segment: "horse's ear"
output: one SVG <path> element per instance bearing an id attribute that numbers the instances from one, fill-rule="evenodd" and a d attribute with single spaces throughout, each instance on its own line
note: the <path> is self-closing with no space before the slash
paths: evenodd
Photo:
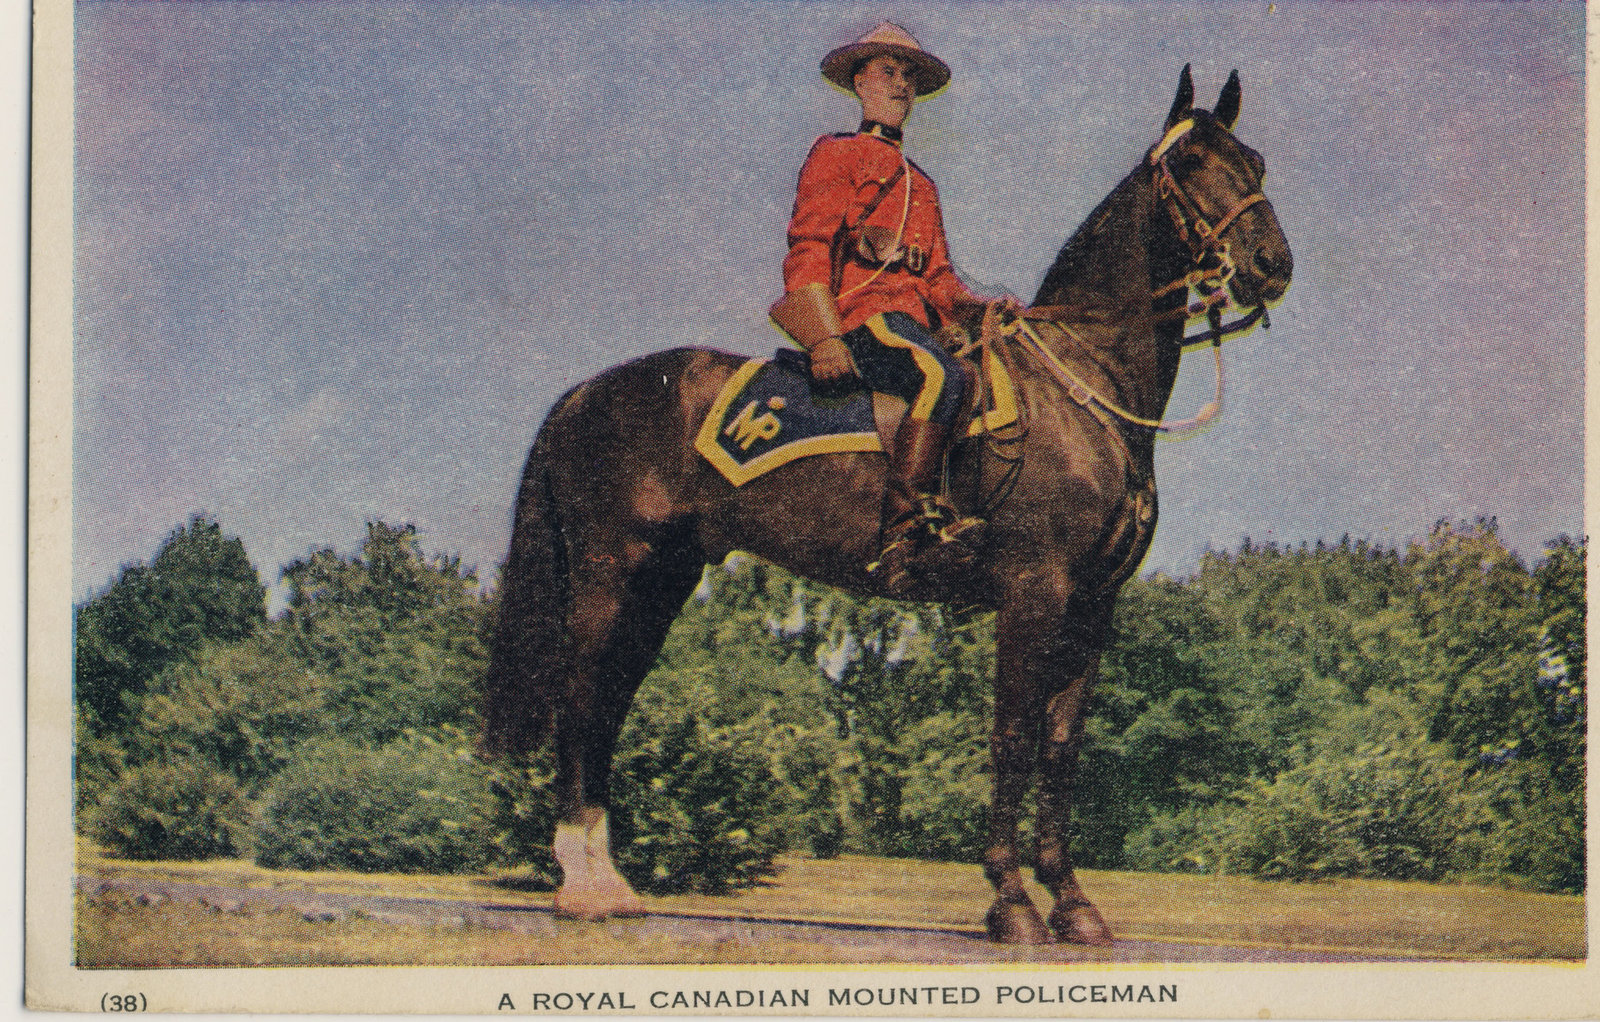
<path id="1" fill-rule="evenodd" d="M 1239 114 L 1241 101 L 1241 89 L 1238 71 L 1234 70 L 1231 74 L 1221 93 L 1214 111 L 1215 118 L 1224 128 L 1232 130 Z"/>
<path id="2" fill-rule="evenodd" d="M 1194 90 L 1190 65 L 1186 63 L 1182 71 L 1176 96 L 1166 121 L 1165 129 L 1170 129 L 1180 121 L 1191 111 L 1193 106 Z"/>

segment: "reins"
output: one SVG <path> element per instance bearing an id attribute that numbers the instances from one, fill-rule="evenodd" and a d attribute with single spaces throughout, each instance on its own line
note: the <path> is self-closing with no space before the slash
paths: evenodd
<path id="1" fill-rule="evenodd" d="M 1229 286 L 1236 271 L 1224 234 L 1244 212 L 1266 198 L 1259 190 L 1244 197 L 1212 225 L 1197 201 L 1179 184 L 1167 164 L 1167 152 L 1195 126 L 1192 119 L 1177 123 L 1148 155 L 1158 198 L 1165 203 L 1179 237 L 1191 251 L 1195 269 L 1151 293 L 1153 303 L 1176 293 L 1198 292 L 1198 299 L 1155 316 L 1155 322 L 1207 316 L 1208 329 L 1201 334 L 1184 336 L 1180 349 L 1208 341 L 1213 349 L 1215 368 L 1215 397 L 1189 418 L 1178 420 L 1152 419 L 1136 415 L 1102 395 L 1069 368 L 1042 339 L 1030 322 L 1048 323 L 1082 348 L 1089 347 L 1065 322 L 1076 310 L 1063 306 L 1035 306 L 997 330 L 999 336 L 1013 338 L 1040 361 L 1079 405 L 1096 405 L 1128 423 L 1160 432 L 1184 432 L 1205 426 L 1221 412 L 1224 396 L 1224 375 L 1221 348 L 1224 338 L 1261 322 L 1264 329 L 1270 328 L 1270 319 L 1263 304 L 1230 323 L 1223 323 L 1221 311 L 1231 305 Z"/>
<path id="2" fill-rule="evenodd" d="M 1024 347 L 1035 355 L 1065 388 L 1072 399 L 1083 406 L 1091 402 L 1129 423 L 1161 432 L 1185 431 L 1205 425 L 1220 411 L 1224 392 L 1224 380 L 1220 340 L 1213 347 L 1215 359 L 1215 396 L 1192 417 L 1181 420 L 1151 419 L 1139 416 L 1121 407 L 1101 394 L 1069 369 L 1049 348 L 1027 320 L 1035 318 L 1026 314 L 1011 323 L 1008 328 L 1002 326 L 1002 334 L 1020 338 Z M 1041 320 L 1051 324 L 1076 343 L 1084 345 L 1083 340 L 1061 321 Z"/>

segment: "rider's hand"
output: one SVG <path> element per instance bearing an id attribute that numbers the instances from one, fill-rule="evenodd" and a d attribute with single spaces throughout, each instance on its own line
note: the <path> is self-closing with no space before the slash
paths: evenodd
<path id="1" fill-rule="evenodd" d="M 1019 317 L 1026 311 L 1026 307 L 1016 298 L 1010 295 L 1005 295 L 994 302 L 1002 319 L 1013 319 Z"/>
<path id="2" fill-rule="evenodd" d="M 831 337 L 816 345 L 810 352 L 812 373 L 815 380 L 822 383 L 828 383 L 847 378 L 856 374 L 856 369 L 850 352 L 839 337 Z"/>
<path id="3" fill-rule="evenodd" d="M 1026 312 L 1027 307 L 1014 297 L 1008 294 L 991 301 L 977 296 L 965 299 L 957 299 L 955 303 L 955 311 L 958 316 L 973 323 L 987 313 L 990 305 L 995 305 L 1001 320 L 1014 319 Z"/>

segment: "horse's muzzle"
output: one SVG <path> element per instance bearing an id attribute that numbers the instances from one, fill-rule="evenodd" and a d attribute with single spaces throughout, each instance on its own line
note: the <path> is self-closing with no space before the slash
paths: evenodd
<path id="1" fill-rule="evenodd" d="M 1286 247 L 1263 245 L 1255 250 L 1247 267 L 1237 274 L 1233 281 L 1234 295 L 1241 305 L 1250 306 L 1276 301 L 1287 291 L 1293 273 L 1293 256 Z"/>

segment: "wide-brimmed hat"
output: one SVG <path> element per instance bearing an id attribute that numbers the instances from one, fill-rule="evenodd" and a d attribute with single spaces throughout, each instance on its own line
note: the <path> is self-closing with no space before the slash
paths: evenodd
<path id="1" fill-rule="evenodd" d="M 911 34 L 899 25 L 884 21 L 854 42 L 831 51 L 821 62 L 821 69 L 825 78 L 847 91 L 854 93 L 853 75 L 863 62 L 881 55 L 890 55 L 906 59 L 913 67 L 917 96 L 925 96 L 940 90 L 948 83 L 951 73 L 947 64 L 922 48 Z"/>

